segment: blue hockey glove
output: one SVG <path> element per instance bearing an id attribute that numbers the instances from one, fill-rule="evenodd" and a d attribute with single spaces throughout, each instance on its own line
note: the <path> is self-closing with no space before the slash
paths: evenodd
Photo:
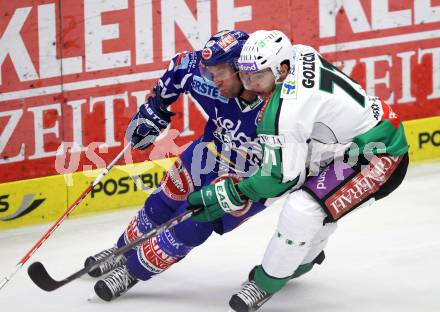
<path id="1" fill-rule="evenodd" d="M 190 207 L 201 206 L 204 208 L 199 212 L 192 216 L 193 221 L 200 222 L 210 222 L 222 217 L 225 213 L 229 213 L 243 208 L 245 202 L 241 198 L 231 178 L 227 178 L 214 184 L 203 187 L 199 191 L 193 192 L 188 196 L 188 202 Z"/>
<path id="2" fill-rule="evenodd" d="M 168 124 L 171 122 L 171 118 L 174 114 L 166 109 L 162 104 L 162 100 L 160 93 L 159 86 L 157 86 L 153 89 L 154 95 L 148 97 L 147 102 L 142 105 L 137 113 L 132 118 L 126 133 L 127 140 L 130 140 L 136 149 L 143 150 L 152 144 L 162 130 L 167 128 Z"/>

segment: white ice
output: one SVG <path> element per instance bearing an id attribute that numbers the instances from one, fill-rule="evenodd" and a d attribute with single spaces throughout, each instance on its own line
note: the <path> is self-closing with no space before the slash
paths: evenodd
<path id="1" fill-rule="evenodd" d="M 297 312 L 333 311 L 344 312 L 361 311 L 440 312 L 440 163 L 411 167 L 406 179 L 399 189 L 388 198 L 348 216 L 339 222 L 339 227 L 326 249 L 327 258 L 322 266 L 315 267 L 312 272 L 292 282 L 265 305 L 262 311 Z M 278 204 L 255 217 L 234 231 L 222 237 L 214 235 L 202 246 L 193 250 L 184 260 L 154 279 L 137 285 L 121 298 L 110 303 L 104 302 L 95 296 L 93 290 L 94 280 L 86 276 L 50 293 L 45 292 L 36 287 L 28 277 L 26 271 L 28 265 L 34 261 L 42 261 L 55 279 L 61 279 L 80 269 L 87 256 L 111 245 L 137 210 L 128 209 L 86 218 L 77 218 L 65 221 L 23 268 L 0 292 L 0 311 L 39 311 L 50 312 L 104 311 L 109 312 L 130 311 L 156 312 L 167 311 L 228 311 L 228 300 L 245 279 L 250 268 L 259 262 L 273 231 L 280 208 Z M 49 224 L 0 232 L 0 278 L 10 273 L 21 258 L 48 228 Z"/>

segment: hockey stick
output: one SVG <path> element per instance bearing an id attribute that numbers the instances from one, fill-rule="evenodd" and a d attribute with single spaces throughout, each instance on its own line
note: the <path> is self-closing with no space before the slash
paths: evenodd
<path id="1" fill-rule="evenodd" d="M 193 209 L 188 210 L 149 232 L 143 235 L 132 242 L 116 250 L 111 254 L 80 270 L 60 281 L 54 280 L 49 274 L 44 266 L 41 262 L 33 262 L 28 268 L 28 274 L 33 282 L 40 288 L 46 291 L 52 291 L 57 289 L 78 278 L 96 268 L 102 263 L 118 256 L 128 251 L 134 247 L 163 232 L 169 229 L 191 217 L 195 213 L 199 212 L 202 208 L 198 207 Z"/>
<path id="2" fill-rule="evenodd" d="M 79 197 L 63 214 L 50 228 L 37 242 L 26 254 L 18 263 L 15 269 L 12 273 L 1 280 L 0 285 L 0 290 L 4 287 L 23 266 L 36 251 L 71 213 L 102 179 L 118 161 L 125 153 L 125 152 L 131 148 L 131 144 L 127 144 L 124 148 L 111 162 L 98 176 L 87 188 Z"/>

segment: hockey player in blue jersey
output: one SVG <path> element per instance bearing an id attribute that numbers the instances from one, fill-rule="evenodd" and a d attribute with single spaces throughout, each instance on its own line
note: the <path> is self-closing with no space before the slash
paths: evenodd
<path id="1" fill-rule="evenodd" d="M 264 101 L 254 93 L 244 89 L 238 75 L 237 60 L 248 35 L 239 31 L 223 31 L 212 36 L 201 51 L 185 52 L 178 54 L 172 59 L 168 68 L 158 82 L 153 93 L 132 119 L 131 140 L 137 149 L 146 149 L 151 143 L 151 138 L 155 138 L 170 122 L 173 114 L 167 109 L 183 93 L 189 93 L 209 116 L 202 136 L 193 142 L 182 154 L 164 177 L 159 188 L 150 196 L 119 238 L 115 247 L 103 251 L 86 259 L 86 266 L 112 252 L 115 248 L 123 246 L 187 209 L 187 195 L 203 186 L 230 177 L 236 181 L 251 174 L 258 166 L 263 151 L 256 140 L 257 115 Z M 140 280 L 144 281 L 164 271 L 187 255 L 191 249 L 203 243 L 214 232 L 221 234 L 229 232 L 245 220 L 265 208 L 262 203 L 249 201 L 242 210 L 227 215 L 213 222 L 201 223 L 190 219 L 151 239 L 112 262 L 106 262 L 89 274 L 95 277 L 111 272 L 108 276 L 95 283 L 95 293 L 104 300 L 109 301 L 121 295 Z M 201 170 L 208 167 L 213 170 Z"/>

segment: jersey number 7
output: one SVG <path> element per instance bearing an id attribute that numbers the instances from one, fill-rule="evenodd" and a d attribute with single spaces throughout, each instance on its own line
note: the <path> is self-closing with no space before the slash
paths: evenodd
<path id="1" fill-rule="evenodd" d="M 357 91 L 355 87 L 356 86 L 358 90 L 361 89 L 358 82 L 357 82 L 346 75 L 333 65 L 328 62 L 323 58 L 319 55 L 321 62 L 324 67 L 321 67 L 320 77 L 320 90 L 333 94 L 334 84 L 338 85 L 342 89 L 356 101 L 360 105 L 365 108 L 365 96 Z M 348 82 L 346 78 L 348 78 Z"/>

